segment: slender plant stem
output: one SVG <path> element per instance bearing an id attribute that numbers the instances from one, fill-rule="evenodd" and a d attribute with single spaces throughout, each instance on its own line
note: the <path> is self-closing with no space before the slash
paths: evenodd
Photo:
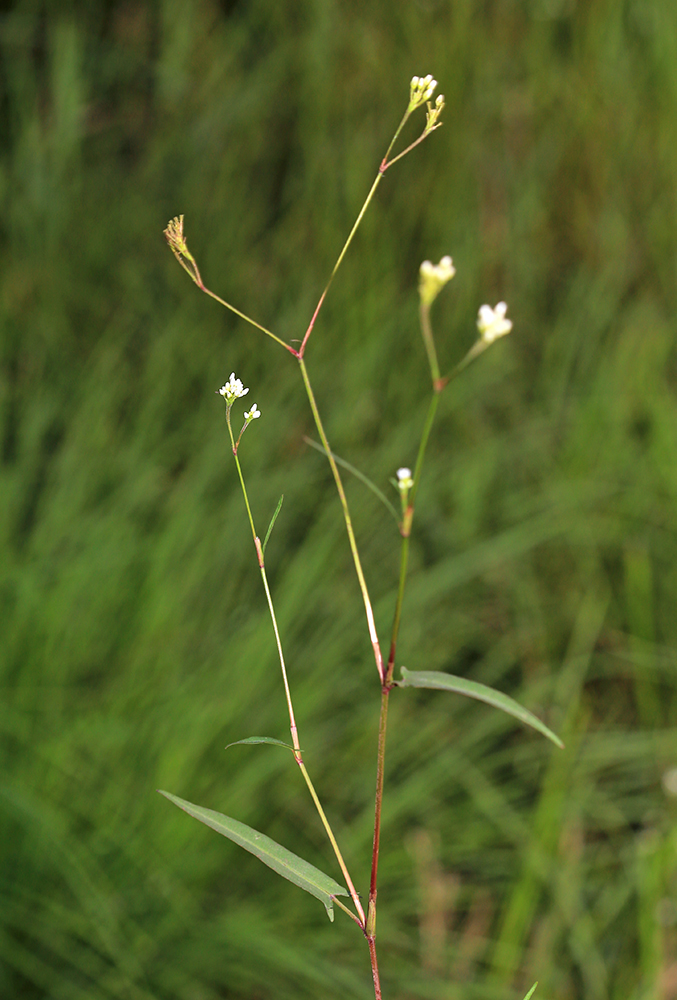
<path id="1" fill-rule="evenodd" d="M 430 434 L 438 407 L 441 388 L 435 389 L 431 398 L 420 441 L 414 472 L 414 484 L 410 492 L 409 499 L 409 506 L 412 517 L 416 497 L 420 483 L 422 468 L 426 450 Z"/>
<path id="2" fill-rule="evenodd" d="M 410 106 L 408 106 L 395 132 L 384 157 L 380 169 L 382 174 L 394 160 L 390 161 L 388 158 L 401 132 L 409 118 L 415 109 Z"/>
<path id="3" fill-rule="evenodd" d="M 358 922 L 363 931 L 366 921 L 365 914 L 360 900 L 334 835 L 315 789 L 306 769 L 299 749 L 299 756 L 297 762 L 308 788 L 333 849 L 346 882 L 352 899 L 359 916 Z"/>
<path id="4" fill-rule="evenodd" d="M 352 911 L 344 904 L 341 901 L 338 897 L 333 897 L 334 903 L 340 907 L 360 928 L 364 933 L 364 925 Z"/>
<path id="5" fill-rule="evenodd" d="M 377 771 L 372 859 L 369 902 L 367 914 L 366 934 L 369 942 L 376 996 L 380 995 L 377 978 L 375 939 L 378 868 L 385 766 L 385 755 L 389 696 L 391 690 L 407 572 L 410 534 L 414 511 L 415 496 L 420 479 L 425 452 L 436 413 L 443 385 L 440 380 L 436 354 L 427 312 L 422 309 L 422 320 L 424 315 L 428 325 L 423 335 L 428 349 L 428 339 L 432 349 L 428 351 L 434 390 L 425 420 L 418 451 L 414 476 L 414 484 L 411 490 L 401 528 L 402 536 L 398 590 L 394 614 L 389 655 L 382 691 L 377 760 Z"/>
<path id="6" fill-rule="evenodd" d="M 290 720 L 290 727 L 295 759 L 305 781 L 345 879 L 352 899 L 360 918 L 360 926 L 365 927 L 365 916 L 363 908 L 336 839 L 304 763 L 298 737 L 284 657 L 272 598 L 269 587 L 259 538 L 255 534 L 255 544 L 259 560 L 259 564 L 275 636 L 283 679 Z"/>
<path id="7" fill-rule="evenodd" d="M 375 918 L 380 837 L 381 818 L 385 765 L 385 754 L 389 697 L 389 690 L 382 690 L 377 757 L 377 770 L 375 804 L 375 820 L 373 844 L 369 904 L 367 922 L 367 932 L 375 935 Z"/>
<path id="8" fill-rule="evenodd" d="M 307 394 L 317 429 L 324 448 L 333 474 L 343 513 L 356 572 L 364 603 L 370 637 L 374 653 L 379 678 L 382 684 L 385 678 L 383 661 L 370 598 L 360 559 L 347 500 L 340 474 L 324 429 L 303 358 L 299 355 L 298 360 Z"/>
<path id="9" fill-rule="evenodd" d="M 381 820 L 385 766 L 385 755 L 388 709 L 390 689 L 384 685 L 382 689 L 377 758 L 377 768 L 375 802 L 375 816 L 372 856 L 369 899 L 365 932 L 369 945 L 376 1000 L 381 997 L 375 942 L 376 934 L 376 913 L 378 869 L 380 842 Z"/>
<path id="10" fill-rule="evenodd" d="M 415 506 L 415 499 L 421 476 L 423 462 L 427 445 L 439 402 L 439 397 L 443 387 L 440 383 L 439 376 L 434 374 L 433 366 L 431 365 L 435 387 L 429 406 L 425 421 L 419 446 L 414 474 L 414 484 L 410 492 L 407 505 L 401 526 L 402 541 L 401 548 L 398 590 L 391 634 L 391 641 L 386 672 L 385 683 L 388 687 L 392 684 L 396 652 L 406 580 L 409 550 L 409 541 Z"/>
<path id="11" fill-rule="evenodd" d="M 371 201 L 382 178 L 383 174 L 380 170 L 376 177 L 354 224 L 348 237 L 340 253 L 314 312 L 298 352 L 299 359 L 303 357 L 308 340 L 311 334 L 317 317 L 335 276 L 340 266 Z"/>
<path id="12" fill-rule="evenodd" d="M 281 639 L 279 632 L 274 605 L 267 578 L 262 547 L 257 534 L 234 438 L 230 420 L 230 409 L 227 407 L 227 422 L 231 443 L 254 543 L 275 637 L 290 721 L 290 730 L 295 760 L 303 776 L 345 879 L 359 918 L 355 918 L 363 930 L 366 922 L 362 905 L 336 839 L 304 763 L 300 745 Z"/>
<path id="13" fill-rule="evenodd" d="M 369 948 L 373 979 L 375 996 L 375 1000 L 382 1000 L 382 996 L 376 951 L 375 942 L 374 938 L 368 939 Z"/>
<path id="14" fill-rule="evenodd" d="M 392 684 L 396 652 L 406 580 L 409 550 L 409 532 L 402 539 L 400 554 L 400 566 L 398 588 L 396 603 L 393 619 L 390 648 L 386 672 L 386 687 Z M 410 529 L 413 514 L 413 508 L 409 506 L 407 513 L 412 512 L 407 521 Z"/>
<path id="15" fill-rule="evenodd" d="M 195 281 L 199 288 L 206 294 L 248 323 L 263 332 L 291 353 L 296 355 L 295 349 L 269 330 L 246 315 L 206 287 L 203 283 L 195 264 L 196 276 Z"/>
<path id="16" fill-rule="evenodd" d="M 413 142 L 395 157 L 383 165 L 383 172 L 406 155 L 427 138 L 427 136 L 439 126 L 439 124 L 430 129 L 425 131 Z"/>
<path id="17" fill-rule="evenodd" d="M 373 198 L 377 188 L 385 172 L 390 166 L 409 152 L 427 137 L 430 131 L 425 131 L 418 139 L 392 160 L 388 158 L 405 124 L 415 108 L 408 107 L 399 124 L 384 156 L 377 175 L 345 243 L 339 255 L 326 285 L 319 300 L 305 334 L 298 352 L 294 352 L 288 345 L 283 344 L 300 358 L 304 355 L 307 343 L 314 327 L 315 322 L 334 278 Z"/>
<path id="18" fill-rule="evenodd" d="M 430 321 L 430 305 L 421 302 L 419 312 L 422 335 L 427 353 L 434 387 L 440 381 L 440 373 L 435 344 Z"/>

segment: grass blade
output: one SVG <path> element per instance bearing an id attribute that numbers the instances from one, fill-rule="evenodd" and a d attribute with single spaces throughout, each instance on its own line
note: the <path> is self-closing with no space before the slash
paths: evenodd
<path id="1" fill-rule="evenodd" d="M 382 502 L 394 517 L 396 522 L 399 524 L 399 516 L 393 504 L 389 501 L 387 497 L 368 477 L 355 467 L 332 452 L 331 454 L 335 462 L 350 472 L 373 492 Z M 307 436 L 303 440 L 312 447 L 326 456 L 328 451 L 320 444 Z"/>
<path id="2" fill-rule="evenodd" d="M 325 905 L 330 921 L 334 920 L 333 897 L 341 895 L 349 895 L 348 890 L 333 879 L 265 835 L 242 823 L 220 813 L 191 803 L 163 790 L 158 790 L 160 794 L 192 816 L 253 854 L 274 871 L 319 899 Z"/>
<path id="3" fill-rule="evenodd" d="M 274 738 L 267 737 L 251 736 L 227 745 L 225 749 L 238 745 L 267 744 L 280 746 L 293 751 L 294 749 L 292 745 L 283 742 Z"/>
<path id="4" fill-rule="evenodd" d="M 273 528 L 281 509 L 284 498 L 284 494 L 282 494 L 275 511 L 272 517 L 267 530 L 262 547 L 262 553 L 265 554 L 265 550 L 270 536 L 272 532 Z"/>
<path id="5" fill-rule="evenodd" d="M 562 750 L 565 745 L 542 721 L 511 698 L 503 693 L 480 683 L 442 672 L 430 671 L 410 671 L 405 667 L 401 667 L 402 679 L 396 683 L 398 687 L 410 687 L 434 689 L 455 692 L 484 702 L 503 711 L 535 729 L 545 736 Z"/>

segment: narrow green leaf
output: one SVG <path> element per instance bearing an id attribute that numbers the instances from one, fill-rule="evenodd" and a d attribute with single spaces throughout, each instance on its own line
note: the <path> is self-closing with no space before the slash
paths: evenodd
<path id="1" fill-rule="evenodd" d="M 283 742 L 274 738 L 266 737 L 251 736 L 227 745 L 225 749 L 227 749 L 235 745 L 268 744 L 280 746 L 288 749 L 292 751 L 294 750 L 293 746 Z"/>
<path id="2" fill-rule="evenodd" d="M 402 680 L 396 682 L 398 687 L 410 687 L 443 690 L 458 693 L 486 703 L 503 711 L 540 732 L 560 748 L 564 748 L 564 744 L 542 721 L 511 698 L 503 693 L 487 686 L 467 679 L 441 672 L 431 671 L 410 671 L 405 667 L 401 667 Z"/>
<path id="3" fill-rule="evenodd" d="M 160 794 L 192 816 L 253 854 L 274 871 L 319 899 L 325 905 L 330 921 L 334 920 L 333 900 L 335 896 L 349 896 L 348 890 L 333 879 L 265 835 L 236 820 L 212 810 L 198 806 L 165 791 L 158 790 Z"/>
<path id="4" fill-rule="evenodd" d="M 394 506 L 386 496 L 368 477 L 355 467 L 331 451 L 334 461 L 350 472 L 373 492 L 387 508 L 399 525 L 399 516 Z M 329 454 L 323 446 L 309 437 L 305 436 L 304 441 L 312 447 L 326 456 Z"/>
<path id="5" fill-rule="evenodd" d="M 267 530 L 262 547 L 262 553 L 265 554 L 265 550 L 270 536 L 272 532 L 273 528 L 281 509 L 284 498 L 284 494 L 282 494 L 275 511 L 272 517 Z"/>
<path id="6" fill-rule="evenodd" d="M 531 988 L 525 997 L 524 1000 L 530 1000 L 530 999 L 535 991 L 538 984 L 538 982 L 536 982 Z"/>

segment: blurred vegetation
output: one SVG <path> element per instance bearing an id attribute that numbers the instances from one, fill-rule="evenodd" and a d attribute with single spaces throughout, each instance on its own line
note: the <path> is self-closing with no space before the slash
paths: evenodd
<path id="1" fill-rule="evenodd" d="M 362 893 L 367 892 L 378 702 L 376 677 L 339 509 L 323 458 L 302 443 L 312 425 L 293 358 L 196 291 L 164 245 L 161 229 L 179 212 L 207 284 L 286 339 L 300 336 L 406 103 L 410 76 L 432 72 L 447 98 L 444 127 L 387 175 L 317 325 L 307 359 L 334 448 L 385 488 L 396 467 L 411 463 L 430 388 L 415 313 L 418 264 L 451 252 L 458 272 L 434 315 L 443 367 L 450 367 L 474 341 L 477 306 L 506 298 L 516 328 L 445 394 L 420 496 L 400 654 L 411 669 L 446 669 L 500 687 L 539 713 L 567 741 L 564 753 L 485 706 L 433 692 L 402 692 L 392 699 L 379 913 L 379 951 L 387 1000 L 508 1000 L 537 979 L 543 1000 L 669 1000 L 677 995 L 677 799 L 665 775 L 677 766 L 677 408 L 675 401 L 677 102 L 677 18 L 672 0 L 118 0 L 18 0 L 0 15 L 0 229 L 3 247 L 0 281 L 0 996 L 9 1000 L 293 1000 L 371 996 L 366 947 L 342 913 L 330 926 L 320 905 L 154 794 L 157 786 L 238 817 L 336 874 L 311 802 L 287 754 L 269 747 L 223 747 L 249 734 L 286 735 L 286 716 L 272 638 L 226 435 L 218 386 L 235 369 L 263 411 L 240 451 L 256 516 L 264 528 L 281 492 L 287 497 L 267 552 L 307 760 Z M 395 527 L 372 496 L 355 480 L 348 487 L 380 628 L 387 631 L 398 564 Z"/>

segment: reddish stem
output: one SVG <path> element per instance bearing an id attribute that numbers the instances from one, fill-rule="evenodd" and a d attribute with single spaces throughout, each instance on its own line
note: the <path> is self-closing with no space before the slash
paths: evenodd
<path id="1" fill-rule="evenodd" d="M 369 937 L 368 940 L 374 987 L 375 995 L 375 1000 L 382 1000 L 382 996 L 380 984 L 380 980 L 377 959 L 374 937 Z"/>

